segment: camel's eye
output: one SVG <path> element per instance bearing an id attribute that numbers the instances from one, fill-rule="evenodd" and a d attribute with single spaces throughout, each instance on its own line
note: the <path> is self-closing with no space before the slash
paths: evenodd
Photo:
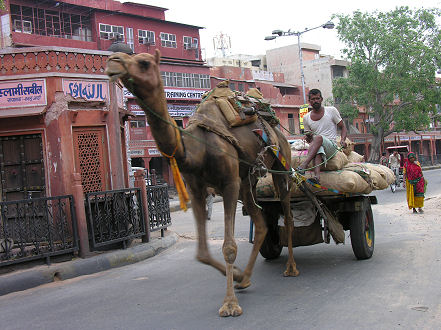
<path id="1" fill-rule="evenodd" d="M 141 60 L 138 62 L 141 69 L 146 70 L 149 68 L 150 64 L 150 62 L 146 60 Z"/>

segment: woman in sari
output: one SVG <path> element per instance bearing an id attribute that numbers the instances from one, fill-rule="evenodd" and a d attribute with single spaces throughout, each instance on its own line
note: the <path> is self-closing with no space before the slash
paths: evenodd
<path id="1" fill-rule="evenodd" d="M 404 165 L 403 173 L 406 184 L 407 201 L 409 209 L 413 209 L 413 213 L 423 213 L 422 207 L 424 206 L 424 197 L 426 186 L 426 182 L 423 176 L 422 169 L 419 162 L 416 160 L 415 153 L 411 152 L 408 154 L 408 158 Z"/>

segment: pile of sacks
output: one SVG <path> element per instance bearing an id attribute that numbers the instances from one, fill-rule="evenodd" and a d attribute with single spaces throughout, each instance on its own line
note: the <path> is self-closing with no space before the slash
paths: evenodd
<path id="1" fill-rule="evenodd" d="M 392 170 L 385 166 L 377 164 L 364 163 L 364 157 L 353 150 L 353 143 L 347 138 L 347 148 L 337 152 L 327 163 L 321 166 L 320 181 L 321 186 L 331 189 L 336 190 L 341 193 L 353 193 L 368 194 L 375 190 L 382 190 L 387 188 L 395 180 L 395 176 Z M 306 157 L 309 145 L 304 140 L 298 140 L 291 144 L 292 154 L 292 167 L 295 168 L 299 166 Z M 259 180 L 257 187 L 257 195 L 260 197 L 272 197 L 276 196 L 272 180 L 271 174 L 268 174 Z M 321 189 L 310 185 L 311 190 L 319 195 L 329 195 L 336 194 L 336 192 Z M 303 195 L 298 186 L 294 184 L 291 190 L 291 196 L 299 196 Z M 314 176 L 313 171 L 307 171 L 305 175 L 307 179 Z M 314 166 L 311 163 L 309 167 Z"/>

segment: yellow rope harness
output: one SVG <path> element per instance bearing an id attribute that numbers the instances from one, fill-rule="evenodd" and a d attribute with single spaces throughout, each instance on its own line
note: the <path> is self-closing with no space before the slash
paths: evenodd
<path id="1" fill-rule="evenodd" d="M 161 151 L 160 151 L 162 155 L 170 160 L 170 164 L 177 191 L 179 197 L 180 203 L 180 208 L 185 211 L 187 211 L 187 204 L 189 201 L 189 197 L 180 173 L 176 160 L 174 156 L 177 150 L 179 144 L 181 140 L 181 136 L 178 130 L 175 125 L 176 138 L 177 139 L 176 146 L 172 154 L 168 155 Z M 172 119 L 175 124 L 174 119 Z"/>

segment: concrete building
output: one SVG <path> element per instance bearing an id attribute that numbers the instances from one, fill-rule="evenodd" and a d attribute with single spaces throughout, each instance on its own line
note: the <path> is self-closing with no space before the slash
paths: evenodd
<path id="1" fill-rule="evenodd" d="M 105 59 L 116 42 L 122 43 L 134 53 L 161 51 L 162 59 L 160 68 L 165 85 L 170 112 L 179 125 L 185 126 L 188 116 L 192 114 L 203 93 L 210 88 L 209 68 L 202 61 L 198 26 L 172 22 L 165 19 L 166 8 L 128 2 L 121 2 L 112 0 L 92 1 L 82 0 L 46 1 L 24 0 L 5 0 L 5 9 L 0 12 L 2 25 L 0 36 L 1 56 L 12 60 L 2 61 L 3 69 L 8 75 L 8 79 L 39 77 L 46 73 L 61 76 L 67 73 L 70 78 L 97 79 L 108 82 L 107 78 L 104 74 Z M 121 141 L 125 144 L 109 150 L 109 154 L 127 149 L 132 161 L 123 166 L 128 168 L 132 165 L 154 170 L 173 186 L 172 177 L 167 163 L 160 154 L 146 124 L 144 113 L 139 108 L 130 93 L 124 90 L 124 97 L 128 101 L 118 100 L 130 112 L 121 123 Z M 54 87 L 46 81 L 45 87 L 51 87 L 47 91 L 47 108 L 55 101 L 55 93 L 63 91 L 61 79 Z M 39 57 L 32 56 L 30 51 L 22 54 L 17 50 L 24 47 L 40 47 L 37 51 Z M 13 116 L 22 117 L 23 113 L 17 110 Z M 41 111 L 42 121 L 45 117 L 45 111 Z M 46 64 L 42 66 L 36 65 L 41 62 Z M 77 57 L 77 53 L 85 55 Z M 80 98 L 85 96 L 80 93 Z"/>

